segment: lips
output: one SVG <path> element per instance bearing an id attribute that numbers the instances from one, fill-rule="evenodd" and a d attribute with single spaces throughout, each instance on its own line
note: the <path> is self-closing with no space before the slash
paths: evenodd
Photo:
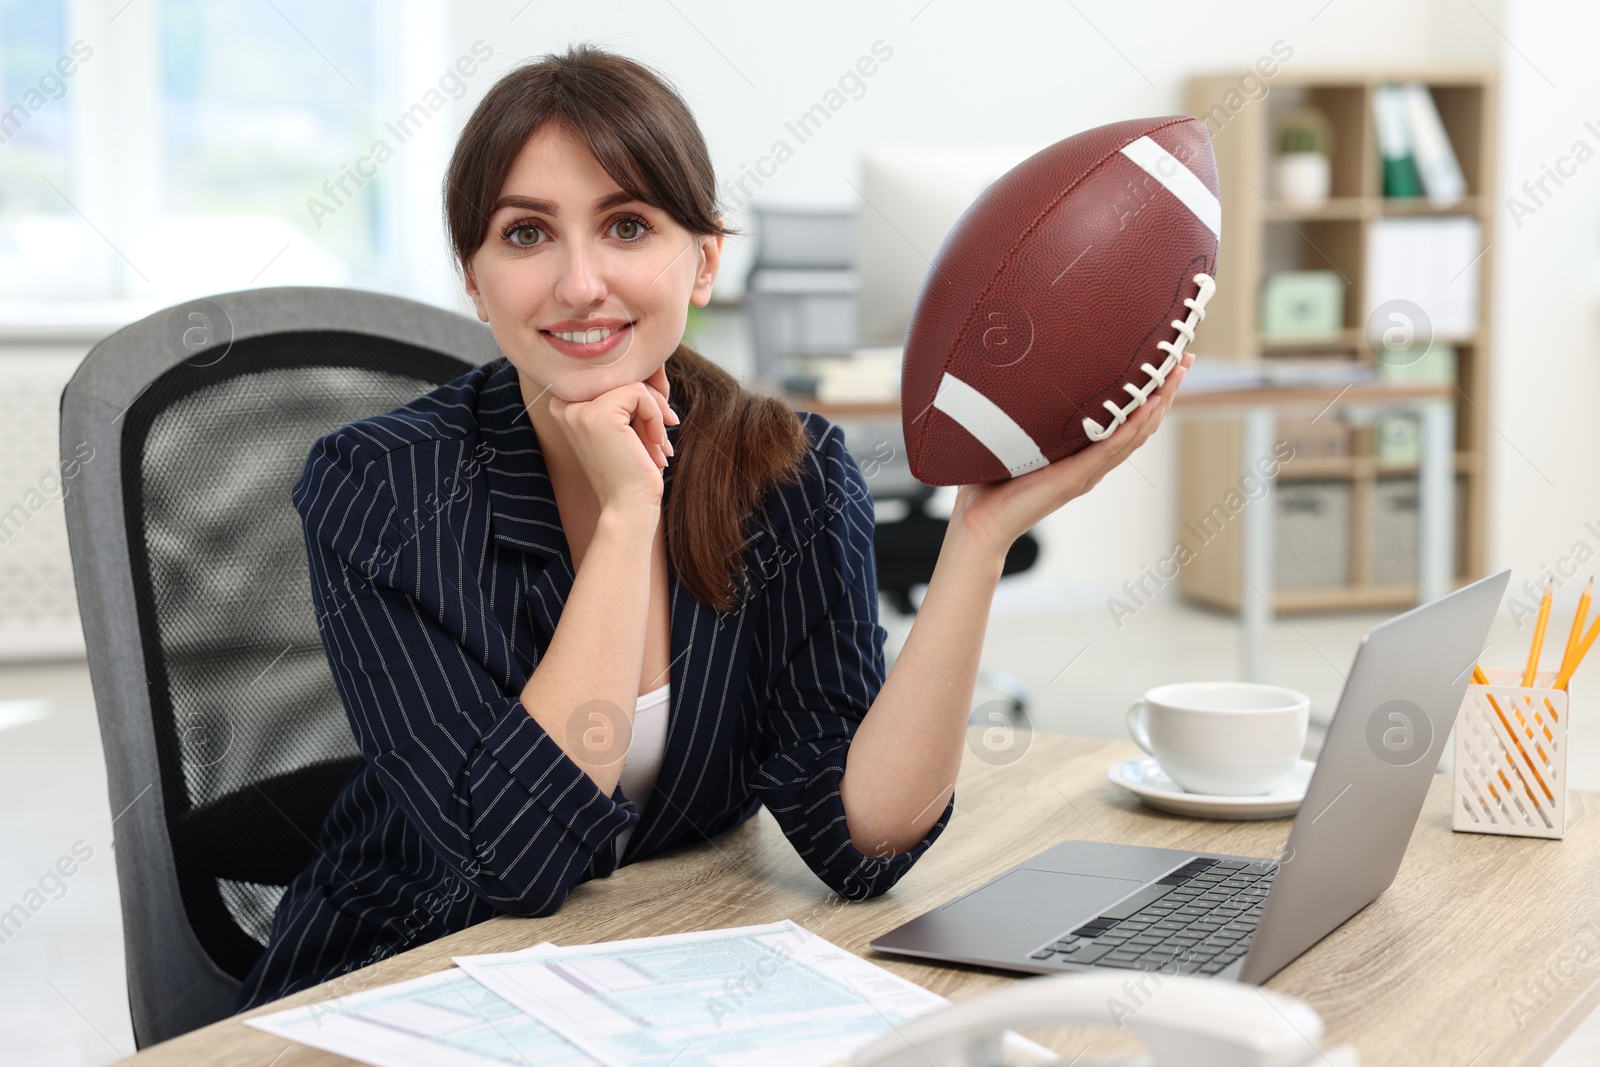
<path id="1" fill-rule="evenodd" d="M 587 359 L 598 357 L 614 350 L 626 338 L 631 336 L 632 323 L 624 323 L 614 329 L 601 340 L 592 343 L 585 341 L 570 341 L 549 330 L 540 330 L 541 334 L 549 345 L 560 353 L 574 358 Z M 578 330 L 564 330 L 560 332 L 576 335 Z"/>

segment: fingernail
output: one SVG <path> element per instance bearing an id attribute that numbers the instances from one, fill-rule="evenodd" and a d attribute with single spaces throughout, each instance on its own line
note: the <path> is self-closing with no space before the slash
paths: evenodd
<path id="1" fill-rule="evenodd" d="M 675 449 L 670 440 L 665 443 L 665 451 L 668 456 L 675 455 Z"/>
<path id="2" fill-rule="evenodd" d="M 669 414 L 671 417 L 671 424 L 676 425 L 680 423 L 681 419 L 677 412 L 669 406 Z"/>

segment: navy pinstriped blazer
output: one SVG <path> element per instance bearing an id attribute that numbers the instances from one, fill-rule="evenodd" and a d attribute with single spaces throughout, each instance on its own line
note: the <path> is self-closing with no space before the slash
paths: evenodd
<path id="1" fill-rule="evenodd" d="M 515 370 L 502 356 L 389 413 L 343 427 L 316 442 L 291 498 L 303 519 L 320 635 L 364 761 L 325 819 L 317 859 L 290 884 L 277 909 L 266 949 L 242 987 L 236 1007 L 242 1011 L 502 913 L 539 917 L 556 911 L 576 884 L 616 869 L 614 837 L 633 824 L 621 863 L 724 832 L 766 805 L 801 857 L 827 886 L 848 899 L 884 893 L 913 865 L 947 824 L 953 797 L 922 843 L 889 858 L 865 857 L 850 842 L 838 787 L 851 737 L 884 682 L 883 629 L 878 623 L 871 497 L 839 429 L 815 413 L 800 414 L 812 444 L 801 483 L 782 487 L 763 502 L 745 558 L 749 593 L 731 612 L 719 612 L 689 597 L 670 568 L 670 710 L 664 762 L 643 813 L 617 790 L 605 795 L 526 711 L 518 697 L 551 639 L 576 575 L 535 433 L 524 411 Z M 675 468 L 663 472 L 668 498 Z"/>

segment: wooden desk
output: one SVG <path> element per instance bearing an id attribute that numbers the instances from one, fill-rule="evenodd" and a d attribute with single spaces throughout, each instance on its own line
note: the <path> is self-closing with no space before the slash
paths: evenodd
<path id="1" fill-rule="evenodd" d="M 1459 391 L 1453 384 L 1370 381 L 1340 386 L 1289 386 L 1267 385 L 1178 391 L 1170 415 L 1209 418 L 1238 416 L 1242 418 L 1241 450 L 1236 468 L 1226 477 L 1235 479 L 1240 472 L 1276 470 L 1275 425 L 1279 415 L 1301 413 L 1314 417 L 1331 408 L 1414 411 L 1420 418 L 1417 603 L 1427 603 L 1452 591 L 1456 434 L 1454 400 Z M 1270 630 L 1274 615 L 1274 508 L 1258 506 L 1241 510 L 1239 580 L 1245 592 L 1240 596 L 1240 680 L 1268 681 Z M 832 421 L 900 419 L 899 400 L 873 403 L 828 403 L 791 394 L 778 394 L 793 407 L 818 413 Z"/>
<path id="2" fill-rule="evenodd" d="M 1016 979 L 997 972 L 933 965 L 874 953 L 869 940 L 1061 840 L 1080 838 L 1271 857 L 1286 839 L 1290 821 L 1212 822 L 1165 815 L 1147 809 L 1104 777 L 1112 762 L 1138 753 L 1130 742 L 1035 733 L 1025 754 L 1007 767 L 981 761 L 982 731 L 974 729 L 959 781 L 956 814 L 939 842 L 892 891 L 870 902 L 850 903 L 832 897 L 807 870 L 765 812 L 721 838 L 633 866 L 578 887 L 556 915 L 540 919 L 497 918 L 259 1010 L 258 1014 L 446 969 L 452 955 L 510 950 L 546 940 L 567 944 L 793 919 L 812 932 L 955 1000 Z M 1599 827 L 1589 819 L 1600 807 L 1600 794 L 1573 792 L 1568 838 L 1560 842 L 1453 833 L 1450 828 L 1451 781 L 1437 776 L 1395 883 L 1383 896 L 1274 977 L 1267 987 L 1305 999 L 1324 1017 L 1330 1041 L 1355 1043 L 1365 1067 L 1404 1063 L 1483 1067 L 1540 1063 L 1600 1000 Z M 350 1062 L 262 1033 L 230 1019 L 144 1051 L 130 1061 L 140 1067 L 187 1065 L 302 1067 Z M 1130 1035 L 1062 1029 L 1033 1035 L 1071 1059 L 1092 1042 L 1091 1057 L 1139 1048 Z"/>
<path id="3" fill-rule="evenodd" d="M 1314 414 L 1334 402 L 1344 405 L 1381 404 L 1425 400 L 1451 400 L 1458 394 L 1457 388 L 1449 384 L 1369 381 L 1345 386 L 1243 386 L 1235 388 L 1180 391 L 1174 401 L 1173 410 L 1206 408 L 1208 416 L 1228 408 L 1228 413 L 1238 413 L 1264 403 L 1295 411 L 1307 410 Z M 832 421 L 868 418 L 901 417 L 901 406 L 898 399 L 872 402 L 825 402 L 816 398 L 785 392 L 773 384 L 765 382 L 746 382 L 747 388 L 777 396 L 797 409 L 818 413 Z"/>

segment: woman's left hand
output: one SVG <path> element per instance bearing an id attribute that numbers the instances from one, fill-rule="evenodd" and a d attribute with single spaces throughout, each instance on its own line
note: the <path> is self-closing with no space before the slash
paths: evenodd
<path id="1" fill-rule="evenodd" d="M 1158 427 L 1195 356 L 1185 352 L 1179 366 L 1168 375 L 1166 381 L 1107 438 L 1037 470 L 1012 479 L 960 486 L 949 522 L 1003 558 L 1018 537 L 1067 502 L 1087 492 L 1149 438 Z"/>

